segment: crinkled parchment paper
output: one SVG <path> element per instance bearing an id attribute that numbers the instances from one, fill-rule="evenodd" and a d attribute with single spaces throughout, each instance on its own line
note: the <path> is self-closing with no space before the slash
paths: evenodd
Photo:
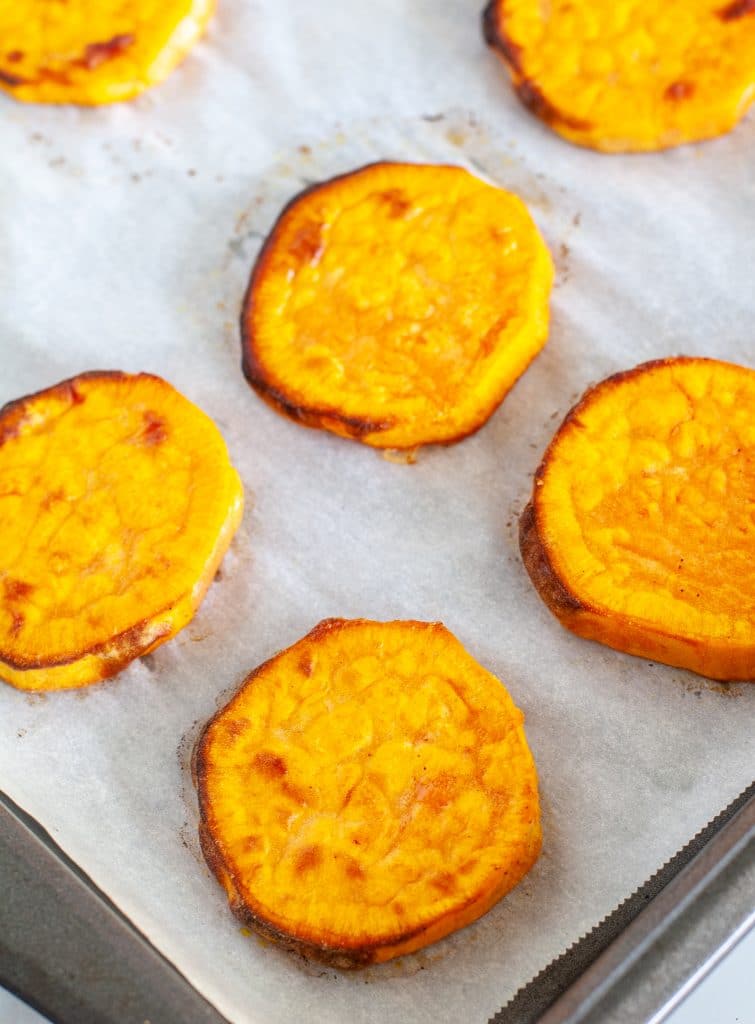
<path id="1" fill-rule="evenodd" d="M 0 781 L 204 995 L 234 1022 L 285 1023 L 303 1008 L 318 1023 L 484 1021 L 527 979 L 650 874 L 751 779 L 754 687 L 717 685 L 574 638 L 555 623 L 530 585 L 518 556 L 516 528 L 540 456 L 560 417 L 589 382 L 646 359 L 674 353 L 709 354 L 751 365 L 755 362 L 755 117 L 719 141 L 657 155 L 610 157 L 570 147 L 519 108 L 502 69 L 481 41 L 478 0 L 384 0 L 371 4 L 223 0 L 207 39 L 165 84 L 130 104 L 95 111 L 24 106 L 0 97 L 0 403 L 86 369 L 112 367 L 161 373 L 217 420 L 247 488 L 248 511 L 220 575 L 194 622 L 174 640 L 109 682 L 78 692 L 33 696 L 0 686 Z M 199 855 L 187 754 L 200 726 L 248 670 L 328 616 L 440 618 L 506 684 L 523 709 L 541 780 L 545 842 L 542 858 L 521 886 L 478 923 L 416 956 L 350 976 L 306 965 L 242 933 Z M 455 447 L 423 452 L 415 466 L 394 465 L 370 449 L 291 424 L 260 403 L 240 374 L 236 319 L 252 260 L 281 204 L 306 184 L 379 157 L 458 162 L 523 195 L 545 234 L 558 266 L 550 343 L 482 432 Z"/>

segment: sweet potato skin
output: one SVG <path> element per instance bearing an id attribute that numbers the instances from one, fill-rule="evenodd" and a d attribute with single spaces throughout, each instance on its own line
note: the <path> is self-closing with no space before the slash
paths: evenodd
<path id="1" fill-rule="evenodd" d="M 216 0 L 131 0 L 116 4 L 99 0 L 67 0 L 61 11 L 53 10 L 48 0 L 16 0 L 0 7 L 0 88 L 22 102 L 98 105 L 127 100 L 163 80 L 184 57 L 202 34 L 215 9 Z"/>
<path id="2" fill-rule="evenodd" d="M 536 0 L 489 0 L 482 17 L 484 39 L 507 66 L 520 101 L 542 120 L 570 142 L 606 152 L 650 151 L 711 138 L 732 130 L 752 101 L 755 76 L 755 20 L 746 4 L 722 5 L 715 0 L 699 0 L 683 5 L 658 5 L 652 0 L 626 0 L 573 7 L 537 5 Z"/>
<path id="3" fill-rule="evenodd" d="M 238 756 L 226 747 L 239 737 L 241 710 L 238 703 L 244 692 L 271 672 L 276 672 L 282 658 L 297 659 L 305 678 L 318 671 L 318 646 L 338 632 L 380 626 L 384 629 L 403 628 L 437 635 L 446 640 L 450 635 L 438 624 L 404 622 L 380 624 L 334 619 L 324 621 L 291 648 L 273 657 L 251 673 L 234 699 L 206 725 L 196 745 L 191 765 L 200 807 L 200 842 L 206 861 L 227 894 L 232 912 L 246 925 L 287 950 L 341 969 L 353 969 L 406 954 L 437 940 L 479 917 L 519 881 L 536 860 L 541 844 L 536 778 L 529 753 L 521 736 L 521 715 L 513 717 L 511 743 L 523 743 L 518 777 L 511 787 L 519 792 L 517 816 L 511 820 L 520 823 L 521 835 L 512 835 L 508 849 L 498 855 L 502 865 L 495 870 L 495 884 L 434 917 L 391 932 L 345 935 L 325 922 L 315 925 L 289 921 L 287 928 L 250 895 L 250 890 L 236 870 L 228 833 L 220 827 L 212 801 L 213 773 L 224 769 L 212 763 L 218 751 L 234 760 Z M 267 755 L 272 783 L 288 784 L 287 755 Z M 288 825 L 289 842 L 295 842 L 296 825 Z M 511 714 L 508 704 L 506 710 L 497 709 L 494 714 Z M 290 783 L 292 789 L 302 786 L 302 779 Z M 337 857 L 336 846 L 330 854 L 326 848 L 323 855 Z M 348 671 L 348 662 L 338 662 L 341 669 Z M 258 750 L 252 764 L 262 756 Z M 243 756 L 253 756 L 250 747 Z M 282 692 L 280 700 L 289 699 Z M 309 882 L 304 891 L 311 892 Z"/>
<path id="4" fill-rule="evenodd" d="M 732 637 L 685 635 L 664 627 L 663 623 L 621 614 L 588 596 L 580 584 L 567 578 L 554 562 L 554 545 L 549 527 L 544 522 L 542 507 L 543 490 L 550 468 L 559 457 L 560 440 L 566 430 L 582 427 L 581 418 L 593 403 L 601 400 L 613 390 L 644 375 L 676 368 L 708 366 L 712 368 L 722 367 L 748 374 L 753 372 L 714 360 L 689 357 L 676 357 L 651 361 L 614 375 L 588 390 L 569 412 L 554 436 L 535 475 L 532 498 L 519 519 L 519 542 L 523 563 L 540 597 L 563 626 L 581 637 L 599 642 L 620 651 L 691 671 L 708 678 L 723 681 L 750 681 L 755 679 L 755 638 L 739 642 Z"/>
<path id="5" fill-rule="evenodd" d="M 19 646 L 24 622 L 31 607 L 25 603 L 45 593 L 46 582 L 33 561 L 25 567 L 35 575 L 34 584 L 15 578 L 5 566 L 0 552 L 0 678 L 20 689 L 33 690 L 66 689 L 86 685 L 114 676 L 136 658 L 148 653 L 177 633 L 190 621 L 206 593 L 242 516 L 243 494 L 238 476 L 229 464 L 226 481 L 227 513 L 210 543 L 200 542 L 200 551 L 206 552 L 206 558 L 190 581 L 189 590 L 160 607 L 150 603 L 141 619 L 134 613 L 128 625 L 100 640 L 82 645 L 74 640 L 61 648 L 54 645 L 47 650 L 38 638 Z M 91 371 L 10 403 L 0 409 L 0 490 L 5 492 L 0 498 L 21 500 L 24 514 L 42 516 L 57 502 L 67 501 L 75 509 L 73 499 L 52 489 L 37 508 L 30 504 L 25 486 L 16 492 L 14 461 L 23 466 L 24 435 L 47 429 L 47 418 L 81 409 L 94 392 L 106 387 L 129 390 L 145 387 L 170 394 L 180 409 L 186 407 L 217 436 L 213 443 L 222 445 L 214 424 L 160 379 L 148 374 L 131 375 L 118 371 Z M 145 412 L 142 445 L 158 448 L 168 441 L 168 434 L 175 426 L 174 419 L 152 410 Z M 15 440 L 19 444 L 7 470 L 3 463 L 3 448 Z M 36 530 L 47 531 L 43 517 Z M 3 627 L 3 617 L 10 615 L 10 624 Z M 58 570 L 49 569 L 50 576 L 57 579 Z M 53 552 L 49 561 L 61 557 Z"/>
<path id="6" fill-rule="evenodd" d="M 336 394 L 329 401 L 313 400 L 300 380 L 295 386 L 280 377 L 280 367 L 271 364 L 269 356 L 263 357 L 260 350 L 261 322 L 266 315 L 259 296 L 267 280 L 274 275 L 276 261 L 285 247 L 284 238 L 289 223 L 309 202 L 349 187 L 353 181 L 381 179 L 384 195 L 394 191 L 385 176 L 433 172 L 460 175 L 468 174 L 458 167 L 397 164 L 382 161 L 370 164 L 303 189 L 285 205 L 258 254 L 243 301 L 240 322 L 242 350 L 242 369 L 249 382 L 263 400 L 275 410 L 302 425 L 327 431 L 379 448 L 414 449 L 424 444 L 448 445 L 461 440 L 480 429 L 501 403 L 512 386 L 539 352 L 547 337 L 548 319 L 547 299 L 553 279 L 553 267 L 548 252 L 530 220 L 527 229 L 528 237 L 520 239 L 522 247 L 531 247 L 534 253 L 531 275 L 539 284 L 533 287 L 527 314 L 520 310 L 511 316 L 512 321 L 518 317 L 524 322 L 517 335 L 508 341 L 512 354 L 518 345 L 522 351 L 518 358 L 512 357 L 496 388 L 487 386 L 477 409 L 456 426 L 440 422 L 412 427 L 405 417 L 389 409 L 375 407 L 370 413 L 345 411 Z"/>

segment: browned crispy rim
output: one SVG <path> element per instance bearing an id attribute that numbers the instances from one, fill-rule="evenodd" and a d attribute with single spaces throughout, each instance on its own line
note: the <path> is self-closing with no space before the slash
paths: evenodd
<path id="1" fill-rule="evenodd" d="M 260 280 L 266 272 L 271 250 L 277 241 L 285 219 L 291 210 L 308 196 L 368 170 L 397 164 L 390 161 L 374 161 L 353 170 L 307 186 L 294 195 L 283 207 L 258 253 L 243 300 L 240 321 L 242 352 L 242 371 L 251 385 L 269 405 L 300 424 L 314 428 L 322 428 L 328 421 L 337 423 L 348 437 L 359 439 L 369 434 L 389 429 L 395 423 L 392 419 L 381 421 L 370 421 L 355 417 L 347 417 L 332 407 L 319 408 L 296 403 L 286 395 L 282 387 L 275 383 L 258 356 L 251 327 L 256 289 Z"/>
<path id="2" fill-rule="evenodd" d="M 755 13 L 755 0 L 734 0 L 716 12 L 719 18 L 724 21 L 733 21 L 751 14 Z"/>
<path id="3" fill-rule="evenodd" d="M 251 326 L 257 285 L 266 272 L 271 250 L 276 242 L 286 216 L 298 203 L 309 195 L 367 171 L 382 167 L 409 167 L 426 165 L 400 161 L 378 160 L 306 187 L 293 196 L 282 209 L 258 253 L 242 303 L 240 326 L 242 354 L 242 370 L 249 383 L 268 405 L 299 424 L 316 429 L 328 429 L 328 424 L 334 424 L 341 435 L 356 440 L 391 429 L 397 423 L 393 417 L 375 421 L 346 416 L 334 407 L 314 407 L 298 403 L 287 395 L 283 387 L 275 381 L 261 361 L 255 348 L 253 332 Z M 445 447 L 456 443 L 472 435 L 482 428 L 508 394 L 510 387 L 474 427 L 439 442 L 427 442 Z M 463 169 L 457 165 L 432 165 Z M 418 445 L 412 444 L 404 447 L 413 448 Z M 402 446 L 396 445 L 395 449 L 400 450 Z"/>
<path id="4" fill-rule="evenodd" d="M 10 401 L 0 408 L 0 446 L 13 437 L 17 436 L 23 423 L 25 407 L 42 397 L 60 395 L 68 398 L 73 405 L 80 404 L 84 400 L 77 387 L 79 382 L 100 379 L 132 379 L 145 378 L 163 380 L 151 374 L 145 373 L 130 374 L 117 370 L 92 370 L 86 371 L 51 386 Z"/>
<path id="5" fill-rule="evenodd" d="M 54 659 L 12 658 L 0 648 L 0 662 L 15 671 L 26 671 L 51 669 L 72 664 L 90 656 L 103 658 L 103 678 L 108 678 L 118 673 L 132 661 L 145 653 L 170 634 L 169 625 L 155 633 L 149 630 L 150 625 L 168 613 L 173 605 L 169 605 L 98 645 Z M 27 406 L 43 396 L 60 395 L 69 399 L 73 405 L 85 401 L 77 386 L 81 381 L 104 380 L 162 379 L 153 374 L 143 373 L 131 374 L 117 370 L 94 370 L 84 372 L 52 386 L 8 402 L 0 408 L 0 448 L 7 441 L 19 434 L 23 425 Z"/>
<path id="6" fill-rule="evenodd" d="M 505 0 L 490 0 L 482 14 L 483 35 L 486 42 L 501 58 L 510 70 L 515 91 L 523 105 L 544 122 L 554 127 L 561 126 L 576 132 L 586 132 L 592 128 L 591 123 L 565 113 L 548 99 L 533 79 L 528 78 L 524 70 L 521 47 L 508 36 L 505 30 Z"/>
<path id="7" fill-rule="evenodd" d="M 431 927 L 432 921 L 392 936 L 382 937 L 376 942 L 353 947 L 343 947 L 301 939 L 279 928 L 267 918 L 253 910 L 244 900 L 236 877 L 223 856 L 221 843 L 214 837 L 206 790 L 207 769 L 206 750 L 208 731 L 254 678 L 288 651 L 290 647 L 276 653 L 247 675 L 236 692 L 226 704 L 216 712 L 204 726 L 194 747 L 191 759 L 191 774 L 198 796 L 200 846 L 207 865 L 227 894 L 231 911 L 243 924 L 284 949 L 336 968 L 348 970 L 364 967 L 374 962 L 379 949 L 397 946 Z M 368 620 L 331 618 L 323 620 L 291 647 L 307 640 L 315 640 L 331 631 L 361 624 Z M 401 620 L 403 624 L 421 626 L 446 631 L 442 623 Z M 474 896 L 465 901 L 464 906 L 474 902 Z"/>
<path id="8" fill-rule="evenodd" d="M 199 825 L 200 848 L 210 869 L 226 891 L 231 911 L 241 923 L 287 951 L 341 970 L 353 970 L 365 967 L 375 962 L 375 955 L 378 949 L 407 941 L 428 927 L 422 926 L 393 937 L 386 942 L 381 941 L 379 946 L 366 944 L 360 947 L 342 948 L 300 939 L 274 926 L 270 921 L 256 913 L 245 903 L 228 871 L 213 837 L 205 821 L 201 819 Z"/>
<path id="9" fill-rule="evenodd" d="M 15 88 L 22 85 L 29 84 L 30 80 L 14 74 L 12 74 L 4 70 L 0 69 L 0 82 L 11 88 Z"/>
<path id="10" fill-rule="evenodd" d="M 586 608 L 582 601 L 569 589 L 555 570 L 537 529 L 534 501 L 530 500 L 522 513 L 519 522 L 519 544 L 523 563 L 539 595 L 552 612 L 559 618 L 565 618 Z"/>
<path id="11" fill-rule="evenodd" d="M 658 368 L 691 363 L 708 363 L 738 368 L 735 364 L 707 357 L 695 357 L 682 355 L 651 360 L 624 371 L 619 371 L 587 389 L 566 415 L 551 440 L 535 473 L 532 496 L 519 519 L 519 544 L 523 563 L 537 592 L 556 617 L 565 621 L 584 613 L 604 617 L 605 612 L 576 594 L 557 572 L 543 542 L 539 519 L 539 495 L 544 478 L 551 463 L 562 433 L 570 425 L 580 423 L 580 415 L 604 390 Z M 666 635 L 664 631 L 656 628 L 655 633 Z"/>
<path id="12" fill-rule="evenodd" d="M 328 423 L 335 420 L 344 432 L 339 431 L 340 436 L 347 435 L 349 439 L 360 440 L 367 435 L 389 429 L 395 425 L 395 420 L 387 420 L 380 423 L 374 423 L 344 416 L 332 410 L 315 410 L 295 405 L 279 392 L 265 383 L 254 382 L 245 368 L 244 373 L 261 398 L 272 408 L 300 424 L 315 429 L 328 429 Z M 535 352 L 519 375 L 480 417 L 472 426 L 448 438 L 434 441 L 413 442 L 407 445 L 391 445 L 395 451 L 411 450 L 432 445 L 436 447 L 449 447 L 474 435 L 480 431 L 494 414 L 535 359 L 540 352 Z"/>
<path id="13" fill-rule="evenodd" d="M 89 71 L 94 71 L 105 61 L 121 55 L 135 42 L 135 36 L 131 33 L 114 34 L 110 39 L 90 43 L 85 47 L 81 56 L 69 59 L 64 69 L 57 70 L 45 67 L 36 68 L 33 78 L 19 76 L 0 69 L 0 82 L 12 88 L 24 85 L 38 85 L 45 82 L 53 82 L 69 87 L 72 83 L 68 72 L 75 68 L 82 68 Z"/>
<path id="14" fill-rule="evenodd" d="M 0 662 L 15 671 L 29 671 L 61 668 L 75 663 L 89 656 L 102 659 L 102 678 L 108 678 L 118 673 L 134 660 L 152 649 L 171 634 L 171 627 L 167 624 L 154 631 L 149 627 L 169 613 L 173 606 L 169 605 L 152 615 L 143 619 L 115 636 L 94 646 L 53 659 L 12 658 L 0 649 Z"/>

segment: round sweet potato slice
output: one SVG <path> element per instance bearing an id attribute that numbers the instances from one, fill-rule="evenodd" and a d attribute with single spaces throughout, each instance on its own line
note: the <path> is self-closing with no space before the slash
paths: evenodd
<path id="1" fill-rule="evenodd" d="M 216 0 L 55 0 L 12 0 L 0 5 L 0 87 L 18 99 L 29 102 L 97 105 L 126 100 L 166 78 L 202 34 L 215 9 Z"/>
<path id="2" fill-rule="evenodd" d="M 546 4 L 536 0 L 490 0 L 483 17 L 485 37 L 507 65 L 521 102 L 562 136 L 580 145 L 613 152 L 657 150 L 722 135 L 733 128 L 755 97 L 755 2 L 751 0 L 619 0 L 595 0 L 582 4 L 559 0 Z"/>
<path id="3" fill-rule="evenodd" d="M 113 675 L 132 661 L 167 640 L 192 620 L 242 517 L 243 491 L 220 433 L 208 417 L 163 380 L 152 375 L 102 371 L 85 374 L 4 406 L 0 417 L 0 678 L 21 689 L 50 690 L 82 686 Z"/>
<path id="4" fill-rule="evenodd" d="M 233 912 L 248 926 L 291 950 L 344 969 L 384 961 L 420 948 L 475 920 L 520 881 L 536 860 L 541 842 L 536 772 L 523 729 L 523 716 L 499 681 L 480 666 L 443 625 L 411 621 L 381 622 L 333 619 L 322 622 L 304 638 L 252 672 L 233 699 L 207 725 L 195 749 L 194 766 L 201 816 L 200 834 L 205 858 L 227 893 Z"/>
<path id="5" fill-rule="evenodd" d="M 242 312 L 243 368 L 251 384 L 274 408 L 306 425 L 323 428 L 379 448 L 410 449 L 429 443 L 452 443 L 481 427 L 547 340 L 548 300 L 553 274 L 551 258 L 524 204 L 516 196 L 483 182 L 459 167 L 375 163 L 304 191 L 283 210 L 256 262 Z"/>
<path id="6" fill-rule="evenodd" d="M 612 377 L 589 390 L 561 424 L 536 474 L 533 496 L 520 521 L 520 542 L 524 563 L 539 594 L 563 625 L 577 634 L 632 654 L 688 669 L 716 680 L 755 680 L 755 370 L 709 359 L 676 357 L 648 363 Z"/>

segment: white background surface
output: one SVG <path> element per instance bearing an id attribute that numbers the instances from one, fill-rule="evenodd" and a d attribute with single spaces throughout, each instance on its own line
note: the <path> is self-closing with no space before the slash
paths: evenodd
<path id="1" fill-rule="evenodd" d="M 166 377 L 218 421 L 248 491 L 247 514 L 222 571 L 194 623 L 172 642 L 105 685 L 45 698 L 0 690 L 0 782 L 216 1006 L 234 1021 L 283 1022 L 305 1005 L 319 1022 L 486 1020 L 522 983 L 628 894 L 746 785 L 752 774 L 751 726 L 755 687 L 722 686 L 585 643 L 561 630 L 534 594 L 519 559 L 515 530 L 537 463 L 558 420 L 588 383 L 648 358 L 683 352 L 754 364 L 755 136 L 752 117 L 722 141 L 657 155 L 612 158 L 576 149 L 549 133 L 516 103 L 502 69 L 481 43 L 478 2 L 387 1 L 366 5 L 224 1 L 206 41 L 167 83 L 132 104 L 93 111 L 24 107 L 0 98 L 0 356 L 0 403 L 93 367 L 154 371 Z M 479 923 L 418 956 L 350 977 L 308 967 L 241 934 L 196 848 L 196 810 L 185 763 L 197 729 L 249 669 L 329 615 L 442 619 L 483 664 L 502 678 L 526 713 L 528 735 L 540 771 L 545 841 L 542 859 L 522 885 Z M 305 184 L 379 157 L 462 162 L 525 197 L 559 266 L 550 343 L 484 430 L 452 449 L 425 452 L 414 467 L 391 465 L 369 449 L 286 422 L 259 402 L 240 375 L 236 318 L 254 254 L 282 203 Z"/>

